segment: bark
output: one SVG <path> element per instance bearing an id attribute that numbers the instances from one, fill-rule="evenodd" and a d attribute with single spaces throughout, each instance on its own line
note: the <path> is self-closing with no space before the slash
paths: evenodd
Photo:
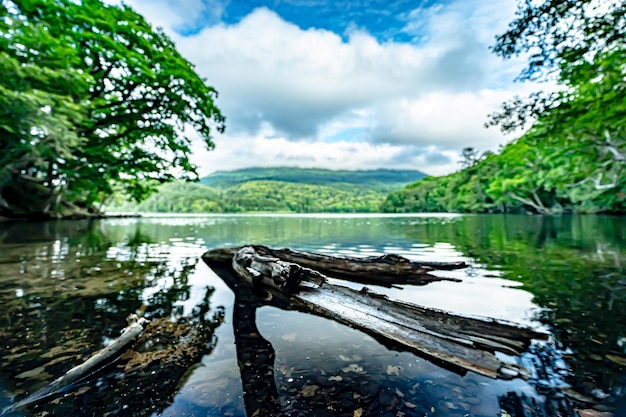
<path id="1" fill-rule="evenodd" d="M 116 357 L 122 353 L 125 347 L 134 342 L 143 331 L 144 327 L 147 322 L 146 318 L 137 319 L 136 315 L 132 315 L 128 317 L 129 322 L 129 326 L 125 328 L 121 336 L 81 364 L 69 370 L 65 374 L 48 385 L 37 391 L 20 401 L 12 405 L 7 409 L 3 410 L 2 414 L 33 404 L 40 402 L 56 395 L 64 388 L 71 384 L 88 376 L 97 370 L 108 364 Z"/>
<path id="2" fill-rule="evenodd" d="M 281 259 L 268 257 L 269 253 L 291 256 L 292 250 L 274 250 L 263 247 L 245 247 L 235 252 L 233 248 L 214 250 L 203 255 L 203 260 L 211 267 L 233 288 L 244 286 L 256 288 L 268 302 L 283 308 L 294 309 L 315 314 L 345 324 L 369 334 L 384 344 L 395 349 L 410 351 L 462 372 L 469 370 L 489 377 L 509 379 L 517 377 L 528 378 L 529 374 L 524 368 L 513 363 L 506 363 L 497 357 L 495 351 L 511 355 L 519 355 L 527 349 L 533 339 L 547 339 L 548 335 L 510 322 L 485 318 L 469 317 L 389 299 L 364 287 L 359 291 L 328 282 L 320 271 Z M 375 268 L 369 268 L 372 258 L 358 259 L 320 255 L 297 252 L 298 259 L 310 260 L 320 258 L 322 267 L 336 273 L 338 269 L 350 267 L 347 276 L 357 276 L 355 265 L 363 261 L 365 271 L 372 273 L 385 265 L 395 270 L 394 257 L 374 260 Z M 406 260 L 399 257 L 400 270 L 406 266 Z M 390 278 L 386 278 L 384 282 L 391 284 Z"/>
<path id="3" fill-rule="evenodd" d="M 460 269 L 468 266 L 463 262 L 414 262 L 397 255 L 389 254 L 381 256 L 360 258 L 340 256 L 330 256 L 316 253 L 296 251 L 289 249 L 276 249 L 258 245 L 248 246 L 259 256 L 271 260 L 292 263 L 328 277 L 342 279 L 354 282 L 390 287 L 394 285 L 425 285 L 432 282 L 441 281 L 450 281 L 459 282 L 460 279 L 436 276 L 429 273 L 437 270 L 447 270 Z M 237 247 L 211 250 L 206 256 L 212 260 L 229 262 L 243 248 Z"/>
<path id="4" fill-rule="evenodd" d="M 535 198 L 535 201 L 515 195 L 515 194 L 510 193 L 509 196 L 514 199 L 533 208 L 540 214 L 544 214 L 548 215 L 553 214 L 551 210 L 545 207 L 541 202 L 541 201 L 534 190 L 533 194 Z"/>
<path id="5" fill-rule="evenodd" d="M 92 208 L 81 207 L 64 199 L 66 186 L 46 186 L 35 182 L 21 174 L 14 176 L 0 188 L 0 215 L 9 218 L 27 220 L 41 220 L 68 219 L 99 218 L 105 215 Z"/>

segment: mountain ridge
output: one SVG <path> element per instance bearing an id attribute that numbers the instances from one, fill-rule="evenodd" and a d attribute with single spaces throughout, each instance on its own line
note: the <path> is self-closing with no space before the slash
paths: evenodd
<path id="1" fill-rule="evenodd" d="M 271 168 L 247 168 L 229 171 L 219 171 L 204 177 L 197 183 L 176 182 L 160 186 L 157 192 L 139 204 L 126 201 L 121 197 L 111 205 L 111 211 L 133 212 L 202 213 L 276 212 L 291 213 L 355 213 L 380 212 L 380 207 L 388 195 L 418 181 L 427 175 L 417 170 L 401 170 L 383 169 L 355 171 L 282 167 Z"/>
<path id="2" fill-rule="evenodd" d="M 427 175 L 418 170 L 375 169 L 369 170 L 336 170 L 312 168 L 284 167 L 252 167 L 227 171 L 217 171 L 200 179 L 200 184 L 220 189 L 226 188 L 252 181 L 276 181 L 300 184 L 323 185 L 332 185 L 340 183 L 371 187 L 381 190 L 400 188 L 423 178 Z"/>

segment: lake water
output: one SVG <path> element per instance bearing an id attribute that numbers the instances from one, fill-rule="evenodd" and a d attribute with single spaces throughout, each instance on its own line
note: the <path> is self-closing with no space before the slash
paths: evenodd
<path id="1" fill-rule="evenodd" d="M 353 416 L 577 416 L 575 409 L 588 410 L 586 416 L 626 416 L 626 219 L 617 217 L 555 217 L 456 215 L 214 215 L 187 217 L 159 217 L 35 223 L 0 223 L 0 410 L 50 382 L 118 337 L 128 313 L 137 312 L 152 320 L 150 331 L 118 361 L 48 400 L 7 414 L 13 416 Z M 465 261 L 470 267 L 439 273 L 463 282 L 442 281 L 423 286 L 376 290 L 394 298 L 460 313 L 505 319 L 551 332 L 551 341 L 535 343 L 520 361 L 536 372 L 530 380 L 498 381 L 467 372 L 464 376 L 410 353 L 391 350 L 361 332 L 321 317 L 237 300 L 228 286 L 199 257 L 209 249 L 253 243 L 339 255 L 363 256 L 392 253 L 414 260 Z"/>

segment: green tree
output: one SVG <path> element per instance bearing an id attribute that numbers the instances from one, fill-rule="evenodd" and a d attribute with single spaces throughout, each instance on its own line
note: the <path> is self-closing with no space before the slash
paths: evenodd
<path id="1" fill-rule="evenodd" d="M 604 68 L 593 64 L 598 56 L 604 56 L 607 52 L 621 50 L 623 54 L 626 25 L 626 5 L 621 0 L 607 0 L 600 2 L 593 0 L 540 0 L 536 1 L 519 1 L 516 16 L 505 33 L 497 37 L 493 52 L 506 59 L 523 54 L 529 54 L 529 64 L 518 76 L 519 81 L 556 79 L 565 84 L 583 80 L 587 81 L 603 76 Z M 504 104 L 502 112 L 492 115 L 491 124 L 498 124 L 505 130 L 514 129 L 534 120 L 560 105 L 563 99 L 562 92 L 536 92 L 525 98 L 516 97 Z"/>
<path id="2" fill-rule="evenodd" d="M 224 131 L 224 118 L 214 103 L 217 93 L 196 74 L 192 65 L 177 52 L 172 42 L 159 30 L 154 30 L 142 17 L 126 6 L 105 5 L 99 0 L 2 0 L 0 7 L 0 68 L 3 74 L 0 81 L 0 214 L 29 216 L 38 215 L 51 216 L 78 206 L 88 208 L 105 201 L 116 189 L 138 201 L 151 193 L 159 183 L 168 182 L 176 178 L 197 179 L 196 167 L 189 161 L 191 139 L 189 132 L 195 130 L 210 149 L 214 146 L 210 136 L 213 130 Z"/>
<path id="3" fill-rule="evenodd" d="M 529 53 L 529 66 L 519 75 L 520 80 L 556 80 L 560 88 L 554 92 L 538 92 L 526 98 L 516 97 L 504 104 L 501 112 L 492 115 L 488 125 L 498 125 L 507 132 L 531 123 L 530 129 L 521 137 L 501 149 L 499 154 L 489 155 L 477 162 L 473 160 L 471 147 L 464 149 L 464 170 L 447 176 L 423 180 L 387 198 L 383 206 L 386 211 L 533 212 L 548 214 L 567 212 L 626 212 L 626 84 L 626 2 L 613 0 L 601 2 L 586 0 L 538 0 L 520 1 L 516 19 L 511 23 L 507 32 L 499 36 L 493 51 L 505 58 Z"/>
<path id="4" fill-rule="evenodd" d="M 552 159 L 552 167 L 542 174 L 549 187 L 560 185 L 564 194 L 576 204 L 593 199 L 600 201 L 603 209 L 612 210 L 617 202 L 611 195 L 623 194 L 626 182 L 626 58 L 626 2 L 613 0 L 601 2 L 588 0 L 546 0 L 538 2 L 520 2 L 516 19 L 510 25 L 509 30 L 498 38 L 494 52 L 505 58 L 530 52 L 529 64 L 518 78 L 522 80 L 555 78 L 560 86 L 559 91 L 548 93 L 536 93 L 524 99 L 517 97 L 504 104 L 502 112 L 491 115 L 490 125 L 500 125 L 503 130 L 508 131 L 532 122 L 533 126 L 529 134 L 546 149 L 552 149 L 557 155 L 543 155 Z M 560 157 L 560 165 L 556 165 L 554 156 Z"/>
<path id="5" fill-rule="evenodd" d="M 462 168 L 467 168 L 471 167 L 477 163 L 481 159 L 479 152 L 475 148 L 471 147 L 465 147 L 462 151 L 462 156 L 463 158 L 460 162 Z"/>

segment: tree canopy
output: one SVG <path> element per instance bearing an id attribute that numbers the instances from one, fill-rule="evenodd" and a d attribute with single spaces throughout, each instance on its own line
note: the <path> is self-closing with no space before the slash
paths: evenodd
<path id="1" fill-rule="evenodd" d="M 503 130 L 512 130 L 533 122 L 549 112 L 576 97 L 574 90 L 582 82 L 594 82 L 610 76 L 605 71 L 623 71 L 626 25 L 626 4 L 619 0 L 534 0 L 536 1 L 519 1 L 516 16 L 505 33 L 498 36 L 492 49 L 494 53 L 506 59 L 523 54 L 528 54 L 528 64 L 518 76 L 518 81 L 555 79 L 563 88 L 556 92 L 537 92 L 526 98 L 516 97 L 504 104 L 502 112 L 492 115 L 490 125 L 500 125 Z"/>
<path id="2" fill-rule="evenodd" d="M 0 5 L 0 66 L 3 76 L 0 80 L 0 214 L 30 216 L 39 215 L 50 216 L 72 207 L 90 208 L 97 202 L 102 202 L 115 191 L 120 191 L 136 200 L 144 199 L 158 184 L 178 178 L 197 179 L 196 167 L 188 160 L 194 130 L 211 150 L 213 130 L 223 132 L 225 119 L 214 103 L 218 93 L 198 76 L 192 65 L 177 52 L 173 43 L 161 30 L 154 30 L 142 17 L 127 6 L 104 5 L 100 0 L 2 0 Z"/>
<path id="3" fill-rule="evenodd" d="M 493 51 L 505 58 L 524 53 L 529 53 L 529 63 L 519 76 L 520 81 L 555 79 L 560 87 L 554 92 L 538 92 L 525 98 L 516 97 L 503 105 L 502 111 L 491 116 L 488 125 L 498 125 L 507 132 L 531 123 L 526 133 L 502 149 L 498 155 L 492 155 L 458 173 L 439 179 L 429 179 L 388 198 L 384 208 L 389 211 L 417 211 L 433 209 L 437 211 L 528 211 L 548 214 L 566 212 L 626 212 L 626 83 L 626 3 L 619 1 L 563 0 L 539 0 L 535 1 L 520 1 L 517 16 L 511 23 L 507 32 L 498 37 Z"/>
<path id="4" fill-rule="evenodd" d="M 542 189 L 569 189 L 567 193 L 579 199 L 591 199 L 609 189 L 618 194 L 626 185 L 626 51 L 626 4 L 621 1 L 561 0 L 545 0 L 541 2 L 521 2 L 517 16 L 506 33 L 499 37 L 494 51 L 505 58 L 524 52 L 530 52 L 529 65 L 520 75 L 521 80 L 545 77 L 555 75 L 561 88 L 557 91 L 546 94 L 536 93 L 524 101 L 517 98 L 505 105 L 503 112 L 493 117 L 492 122 L 501 124 L 504 131 L 518 126 L 529 118 L 536 121 L 527 135 L 531 140 L 545 142 L 540 145 L 552 154 L 546 153 L 545 184 Z"/>

